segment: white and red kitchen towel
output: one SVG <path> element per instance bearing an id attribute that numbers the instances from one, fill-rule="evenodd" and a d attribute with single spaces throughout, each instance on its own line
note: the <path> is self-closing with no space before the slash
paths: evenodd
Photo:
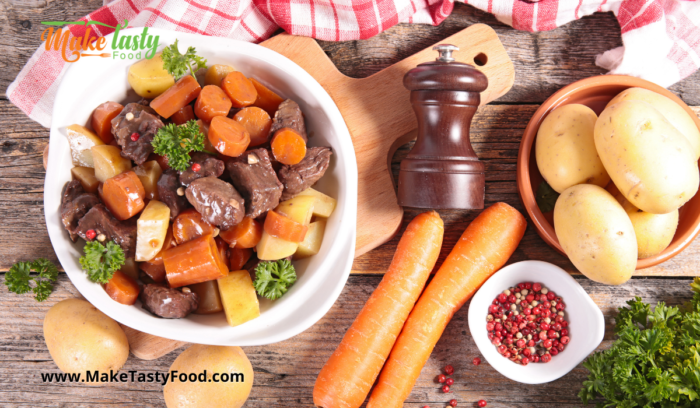
<path id="1" fill-rule="evenodd" d="M 146 26 L 258 42 L 267 38 L 280 28 L 291 34 L 314 37 L 321 40 L 342 41 L 368 38 L 402 22 L 439 25 L 452 11 L 455 0 L 105 0 L 106 5 L 82 19 L 102 22 L 113 26 L 128 19 L 130 27 Z M 692 74 L 700 67 L 700 1 L 668 0 L 461 0 L 466 3 L 493 14 L 501 21 L 517 29 L 531 32 L 549 30 L 595 12 L 612 11 L 620 22 L 623 46 L 597 56 L 596 63 L 612 73 L 637 76 L 667 87 Z M 58 85 L 68 65 L 56 51 L 48 51 L 42 46 L 33 55 L 7 90 L 8 98 L 31 118 L 46 127 L 50 126 L 53 103 Z M 104 36 L 113 30 L 92 24 L 91 29 Z M 597 40 L 593 38 L 581 38 L 581 48 Z M 73 25 L 71 31 L 86 28 Z"/>

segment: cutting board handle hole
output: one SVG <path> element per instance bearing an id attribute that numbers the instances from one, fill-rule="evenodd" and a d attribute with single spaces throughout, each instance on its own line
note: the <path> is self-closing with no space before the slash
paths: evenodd
<path id="1" fill-rule="evenodd" d="M 478 53 L 474 58 L 474 63 L 478 66 L 484 66 L 487 64 L 488 60 L 488 59 L 487 55 L 483 53 Z"/>

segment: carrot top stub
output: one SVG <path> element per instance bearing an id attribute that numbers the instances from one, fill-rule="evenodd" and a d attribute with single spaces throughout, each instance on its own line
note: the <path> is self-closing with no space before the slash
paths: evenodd
<path id="1" fill-rule="evenodd" d="M 399 243 L 390 267 L 335 351 L 322 369 L 316 381 L 313 393 L 314 405 L 326 408 L 357 408 L 364 402 L 409 314 L 424 287 L 429 275 L 437 260 L 442 244 L 444 229 L 443 221 L 437 213 L 433 211 L 418 215 L 408 226 Z"/>

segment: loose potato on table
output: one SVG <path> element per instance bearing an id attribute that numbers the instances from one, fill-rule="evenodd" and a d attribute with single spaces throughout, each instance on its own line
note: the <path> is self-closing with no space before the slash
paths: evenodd
<path id="1" fill-rule="evenodd" d="M 593 184 L 603 187 L 609 183 L 610 178 L 601 161 L 596 150 L 594 139 L 594 129 L 597 118 L 596 114 L 586 106 L 578 104 L 570 104 L 555 109 L 545 118 L 538 131 L 535 148 L 536 152 L 536 160 L 539 170 L 543 177 L 552 188 L 559 193 L 574 185 L 586 183 Z"/>
<path id="2" fill-rule="evenodd" d="M 608 103 L 608 106 L 627 100 L 635 100 L 649 103 L 658 111 L 681 133 L 686 137 L 693 148 L 696 160 L 700 157 L 700 132 L 693 118 L 678 104 L 669 98 L 652 91 L 641 88 L 629 88 L 619 94 Z"/>
<path id="3" fill-rule="evenodd" d="M 582 184 L 571 187 L 563 192 L 557 200 L 554 211 L 554 226 L 557 237 L 564 251 L 577 269 L 592 280 L 607 284 L 618 285 L 628 281 L 636 267 L 638 255 L 634 228 L 626 212 L 615 198 L 603 188 L 594 185 Z"/>
<path id="4" fill-rule="evenodd" d="M 168 408 L 240 408 L 246 401 L 253 386 L 254 372 L 251 364 L 241 347 L 193 345 L 180 354 L 170 367 L 170 372 L 177 371 L 178 375 L 176 380 L 167 383 L 163 389 L 165 403 Z M 179 380 L 181 373 L 187 375 L 198 375 L 206 370 L 206 379 L 202 374 L 202 380 L 183 382 Z"/>
<path id="5" fill-rule="evenodd" d="M 49 310 L 44 319 L 43 328 L 47 348 L 58 368 L 67 373 L 83 373 L 96 370 L 102 373 L 107 373 L 111 370 L 118 371 L 125 363 L 129 354 L 129 345 L 125 334 L 119 324 L 101 312 L 87 301 L 79 299 L 67 299 L 56 304 Z"/>
<path id="6" fill-rule="evenodd" d="M 138 61 L 130 66 L 128 73 L 128 81 L 131 86 L 138 95 L 145 98 L 152 99 L 158 96 L 175 84 L 174 77 L 163 68 L 163 61 L 160 53 L 151 58 Z"/>
<path id="7" fill-rule="evenodd" d="M 679 208 L 697 193 L 700 180 L 697 161 L 691 145 L 687 138 L 668 122 L 661 113 L 648 103 L 634 100 L 629 100 L 608 106 L 601 114 L 595 125 L 595 143 L 600 158 L 613 181 L 625 198 L 638 208 L 653 214 L 665 214 Z"/>
<path id="8" fill-rule="evenodd" d="M 628 215 L 634 228 L 638 246 L 638 259 L 645 259 L 660 253 L 669 246 L 675 234 L 678 225 L 679 211 L 675 210 L 667 214 L 653 214 L 640 210 L 628 201 L 623 199 L 622 206 L 625 211 Z"/>

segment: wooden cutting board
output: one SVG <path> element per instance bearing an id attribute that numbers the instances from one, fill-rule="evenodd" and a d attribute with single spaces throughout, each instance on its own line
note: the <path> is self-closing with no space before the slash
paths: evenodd
<path id="1" fill-rule="evenodd" d="M 417 122 L 409 100 L 409 91 L 403 87 L 403 76 L 418 64 L 435 60 L 438 54 L 429 47 L 369 77 L 361 79 L 351 78 L 341 74 L 314 39 L 281 34 L 260 44 L 289 58 L 303 68 L 320 83 L 333 99 L 345 120 L 351 135 L 357 160 L 358 172 L 358 199 L 356 257 L 365 253 L 390 240 L 400 226 L 404 210 L 398 206 L 390 166 L 391 159 L 396 149 L 416 136 L 410 132 L 417 127 Z M 456 45 L 460 50 L 453 54 L 457 61 L 474 65 L 488 77 L 489 87 L 481 95 L 481 105 L 485 104 L 507 93 L 514 83 L 514 67 L 495 31 L 485 24 L 475 24 L 440 42 Z"/>
<path id="2" fill-rule="evenodd" d="M 403 86 L 403 75 L 418 64 L 434 60 L 438 54 L 430 47 L 367 78 L 359 79 L 350 78 L 339 72 L 314 39 L 281 34 L 260 44 L 291 59 L 313 76 L 326 90 L 336 103 L 348 126 L 356 153 L 358 168 L 358 208 L 356 257 L 390 240 L 402 222 L 403 210 L 397 203 L 390 167 L 392 156 L 397 148 L 414 138 L 417 124 L 409 99 L 409 93 Z M 481 103 L 485 104 L 503 95 L 510 90 L 514 81 L 514 71 L 512 63 L 494 30 L 485 25 L 476 24 L 440 42 L 455 45 L 461 49 L 454 55 L 457 61 L 474 65 L 487 75 L 490 84 L 481 96 Z M 150 360 L 158 358 L 188 343 L 163 338 L 138 331 L 122 325 L 130 344 L 131 352 L 140 359 Z"/>

